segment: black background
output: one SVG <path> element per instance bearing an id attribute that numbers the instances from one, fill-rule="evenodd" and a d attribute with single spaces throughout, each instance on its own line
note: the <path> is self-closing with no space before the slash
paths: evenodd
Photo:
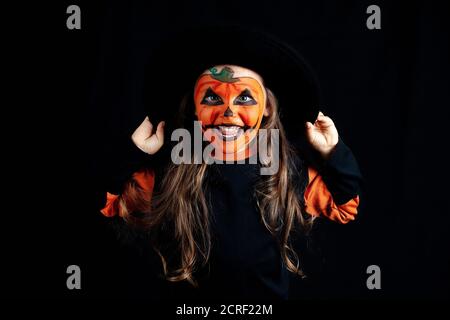
<path id="1" fill-rule="evenodd" d="M 42 15 L 32 12 L 34 25 L 25 31 L 27 38 L 18 37 L 12 42 L 13 49 L 26 44 L 26 49 L 17 50 L 22 62 L 14 66 L 18 89 L 10 111 L 17 117 L 17 129 L 6 135 L 11 164 L 6 170 L 13 174 L 4 200 L 16 210 L 5 209 L 2 238 L 4 278 L 2 289 L 13 297 L 60 297 L 73 298 L 122 296 L 127 272 L 139 274 L 139 266 L 130 267 L 124 260 L 126 255 L 98 210 L 102 203 L 103 177 L 120 163 L 120 144 L 142 120 L 144 113 L 141 99 L 142 65 L 151 49 L 163 32 L 201 23 L 229 22 L 252 26 L 274 34 L 290 43 L 303 54 L 317 74 L 321 85 L 323 111 L 334 119 L 341 135 L 357 157 L 366 181 L 358 220 L 346 226 L 322 225 L 323 261 L 320 276 L 310 289 L 294 288 L 294 297 L 367 298 L 449 298 L 449 219 L 447 163 L 448 134 L 449 48 L 446 9 L 439 2 L 306 1 L 210 2 L 197 1 L 193 4 L 120 2 L 63 1 L 41 9 Z M 66 287 L 66 267 L 71 264 L 80 265 L 82 272 L 82 291 L 69 291 Z M 380 265 L 382 290 L 368 290 L 366 286 L 366 267 L 373 264 Z M 366 8 L 373 3 L 381 7 L 382 30 L 368 30 Z M 68 30 L 66 9 L 72 3 L 81 7 L 82 30 Z M 156 286 L 151 295 L 158 296 Z"/>

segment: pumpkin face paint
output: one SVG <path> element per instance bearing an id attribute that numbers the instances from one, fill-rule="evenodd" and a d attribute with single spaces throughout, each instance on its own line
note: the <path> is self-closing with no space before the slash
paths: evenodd
<path id="1" fill-rule="evenodd" d="M 250 156 L 250 144 L 256 136 L 261 123 L 266 104 L 266 93 L 260 77 L 250 70 L 234 66 L 225 66 L 218 72 L 219 67 L 215 67 L 201 75 L 197 81 L 194 91 L 194 99 L 197 117 L 202 123 L 202 130 L 205 138 L 213 144 L 215 149 L 214 158 L 222 160 L 241 160 Z"/>

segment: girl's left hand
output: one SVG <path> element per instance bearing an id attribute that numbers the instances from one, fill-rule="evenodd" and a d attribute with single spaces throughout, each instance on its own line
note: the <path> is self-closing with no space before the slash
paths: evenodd
<path id="1" fill-rule="evenodd" d="M 306 134 L 308 141 L 316 151 L 317 150 L 325 160 L 331 153 L 338 142 L 339 137 L 338 132 L 331 118 L 326 116 L 320 111 L 316 120 L 313 125 L 310 121 L 306 123 Z"/>

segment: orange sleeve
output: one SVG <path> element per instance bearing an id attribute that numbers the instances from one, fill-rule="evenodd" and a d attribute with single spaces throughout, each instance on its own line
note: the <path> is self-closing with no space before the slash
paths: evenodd
<path id="1" fill-rule="evenodd" d="M 339 205 L 335 203 L 331 194 L 322 178 L 314 168 L 308 168 L 309 183 L 305 191 L 304 198 L 306 206 L 306 212 L 313 216 L 324 216 L 329 219 L 338 223 L 345 224 L 355 219 L 357 212 L 357 208 L 359 204 L 359 196 L 357 196 L 345 203 Z"/>
<path id="2" fill-rule="evenodd" d="M 151 199 L 153 191 L 155 179 L 155 174 L 153 170 L 142 170 L 134 173 L 131 179 L 131 183 L 137 183 L 142 190 L 147 193 L 150 199 Z M 107 192 L 106 197 L 107 195 L 106 203 L 103 209 L 100 210 L 103 215 L 107 217 L 112 217 L 117 215 L 121 216 L 120 204 L 120 200 L 121 196 L 117 195 Z"/>

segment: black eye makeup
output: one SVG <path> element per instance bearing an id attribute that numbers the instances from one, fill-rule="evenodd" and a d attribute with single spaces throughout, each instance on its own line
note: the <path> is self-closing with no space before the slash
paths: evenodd
<path id="1" fill-rule="evenodd" d="M 257 102 L 253 97 L 248 89 L 246 89 L 242 91 L 239 96 L 234 99 L 233 104 L 238 105 L 245 105 L 243 106 L 253 105 L 257 104 Z"/>
<path id="2" fill-rule="evenodd" d="M 211 88 L 208 88 L 205 93 L 200 103 L 203 104 L 212 106 L 225 104 L 224 103 L 221 97 L 214 92 Z"/>

